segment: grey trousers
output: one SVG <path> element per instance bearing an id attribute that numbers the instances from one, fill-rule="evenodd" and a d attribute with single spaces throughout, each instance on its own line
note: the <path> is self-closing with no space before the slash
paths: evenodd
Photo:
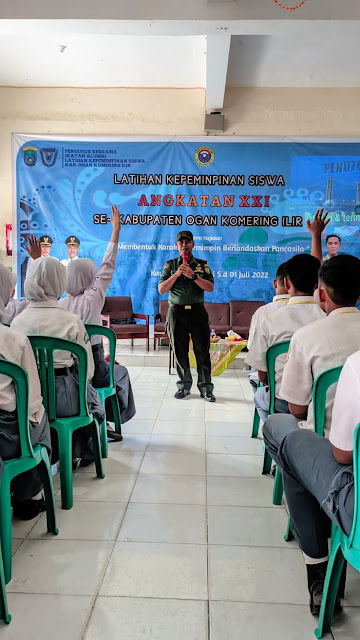
<path id="1" fill-rule="evenodd" d="M 16 413 L 0 411 L 0 454 L 3 460 L 7 460 L 19 456 L 20 452 L 19 447 L 19 433 Z M 31 498 L 41 491 L 42 487 L 41 476 L 37 467 L 15 477 L 10 485 L 16 500 L 26 500 Z M 47 415 L 45 412 L 40 424 L 35 424 L 30 422 L 29 428 L 31 441 L 32 445 L 40 444 L 46 447 L 50 457 L 51 453 L 51 441 L 49 424 Z"/>
<path id="2" fill-rule="evenodd" d="M 298 421 L 292 416 L 273 415 L 267 420 L 263 429 L 265 445 L 282 472 L 284 489 L 292 521 L 291 525 L 292 531 L 302 551 L 310 557 L 316 559 L 325 558 L 328 553 L 328 538 L 330 530 L 330 520 L 340 527 L 345 534 L 349 535 L 352 525 L 354 505 L 353 465 L 342 465 L 335 460 L 329 440 L 309 430 L 297 428 Z"/>
<path id="3" fill-rule="evenodd" d="M 260 418 L 264 423 L 268 417 L 270 400 L 269 386 L 264 386 L 257 389 L 254 395 L 254 403 Z M 289 413 L 288 404 L 286 401 L 275 397 L 275 409 L 277 413 L 285 414 Z"/>

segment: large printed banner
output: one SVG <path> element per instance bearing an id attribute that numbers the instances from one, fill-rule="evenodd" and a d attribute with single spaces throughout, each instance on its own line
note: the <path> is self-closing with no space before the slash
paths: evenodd
<path id="1" fill-rule="evenodd" d="M 91 139 L 37 138 L 15 135 L 16 181 L 15 227 L 17 240 L 16 267 L 23 283 L 26 271 L 27 255 L 23 247 L 28 234 L 50 235 L 53 240 L 51 255 L 62 259 L 67 257 L 66 237 L 77 235 L 81 242 L 79 257 L 91 257 L 99 265 L 111 235 L 110 213 L 112 203 L 120 208 L 122 224 L 116 270 L 108 295 L 131 295 L 135 312 L 152 314 L 158 310 L 159 295 L 156 287 L 163 267 L 169 258 L 177 256 L 176 235 L 179 230 L 192 229 L 195 241 L 194 255 L 207 261 L 215 276 L 214 294 L 205 294 L 206 299 L 216 302 L 224 302 L 230 299 L 262 299 L 269 302 L 273 294 L 272 281 L 278 265 L 295 254 L 310 250 L 310 240 L 305 221 L 314 214 L 317 207 L 324 206 L 331 211 L 331 222 L 327 231 L 341 236 L 343 252 L 358 254 L 357 244 L 360 234 L 360 142 L 308 142 L 281 140 L 259 142 L 248 139 L 225 140 L 221 138 L 179 139 Z"/>

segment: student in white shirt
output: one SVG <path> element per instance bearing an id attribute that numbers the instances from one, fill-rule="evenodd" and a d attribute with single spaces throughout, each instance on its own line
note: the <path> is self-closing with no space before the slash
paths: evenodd
<path id="1" fill-rule="evenodd" d="M 248 350 L 250 350 L 252 341 L 255 334 L 259 329 L 261 321 L 266 315 L 287 305 L 290 297 L 285 287 L 284 280 L 286 276 L 285 262 L 278 267 L 274 281 L 273 279 L 273 284 L 276 294 L 273 298 L 272 302 L 258 308 L 252 316 L 251 321 L 247 346 Z"/>
<path id="2" fill-rule="evenodd" d="M 287 305 L 264 316 L 255 335 L 245 362 L 258 370 L 259 381 L 266 385 L 267 383 L 266 352 L 269 347 L 278 342 L 290 339 L 296 330 L 321 318 L 323 313 L 312 296 L 317 282 L 319 262 L 315 257 L 307 254 L 298 254 L 285 263 L 286 276 L 284 280 L 285 287 L 290 297 Z M 276 359 L 275 368 L 275 407 L 277 412 L 288 413 L 287 403 L 279 397 L 279 390 L 286 354 L 282 354 Z M 263 422 L 267 419 L 269 404 L 269 388 L 265 386 L 258 389 L 254 396 L 254 401 L 260 417 Z"/>
<path id="3" fill-rule="evenodd" d="M 94 365 L 90 341 L 82 321 L 78 316 L 60 307 L 58 301 L 65 289 L 67 269 L 60 262 L 49 257 L 40 257 L 35 261 L 25 282 L 25 294 L 29 303 L 27 308 L 13 320 L 10 327 L 26 335 L 37 335 L 52 336 L 72 341 L 84 346 L 88 355 L 88 381 L 92 378 L 94 371 Z M 79 408 L 78 381 L 74 359 L 70 352 L 62 351 L 56 351 L 54 357 L 56 392 L 56 405 L 57 417 L 65 417 L 77 415 Z M 90 443 L 91 434 L 90 427 L 76 430 L 73 437 L 73 457 L 82 459 L 82 467 L 93 460 L 92 449 Z M 100 421 L 104 419 L 104 410 L 96 390 L 88 383 L 87 390 L 87 398 L 90 413 L 94 413 Z M 55 431 L 52 435 L 53 463 L 57 461 L 57 441 Z"/>
<path id="4" fill-rule="evenodd" d="M 101 312 L 104 305 L 106 292 L 112 280 L 116 262 L 121 224 L 119 212 L 115 204 L 112 208 L 111 223 L 113 227 L 111 238 L 101 264 L 97 270 L 93 260 L 80 258 L 76 261 L 71 262 L 67 268 L 67 280 L 66 289 L 68 296 L 59 302 L 61 307 L 76 314 L 86 323 L 102 325 Z M 126 366 L 115 364 L 115 379 L 122 423 L 129 421 L 135 414 L 135 404 L 130 379 Z M 109 385 L 109 365 L 104 359 L 104 354 L 101 336 L 95 336 L 91 339 L 95 370 L 92 382 L 95 389 Z M 109 420 L 113 422 L 113 415 L 110 401 L 106 401 L 106 412 Z M 112 429 L 108 434 L 111 439 L 120 439 Z"/>
<path id="5" fill-rule="evenodd" d="M 348 537 L 352 526 L 354 506 L 353 461 L 353 440 L 355 428 L 360 422 L 360 350 L 347 358 L 338 382 L 332 415 L 329 439 L 320 436 L 312 431 L 297 429 L 289 433 L 282 442 L 278 457 L 278 462 L 282 469 L 284 489 L 292 521 L 292 530 L 303 552 L 307 568 L 311 612 L 315 615 L 319 614 L 328 557 L 329 517 Z M 336 604 L 336 609 L 341 610 L 339 595 Z"/>
<path id="6" fill-rule="evenodd" d="M 318 292 L 320 304 L 326 313 L 326 317 L 296 331 L 291 340 L 287 363 L 285 365 L 280 388 L 280 397 L 288 402 L 291 415 L 282 416 L 276 415 L 269 417 L 263 428 L 264 442 L 272 458 L 277 462 L 279 448 L 283 439 L 288 432 L 298 428 L 313 429 L 312 387 L 314 381 L 318 375 L 330 368 L 343 365 L 349 356 L 360 349 L 360 312 L 355 306 L 360 293 L 360 260 L 354 256 L 343 254 L 323 263 L 319 272 L 319 285 Z M 328 437 L 335 390 L 334 384 L 327 392 L 324 435 Z"/>
<path id="7" fill-rule="evenodd" d="M 41 444 L 47 448 L 49 455 L 51 454 L 51 440 L 48 419 L 43 407 L 39 379 L 35 360 L 31 346 L 27 337 L 1 324 L 10 295 L 13 288 L 13 281 L 9 269 L 0 264 L 0 358 L 19 365 L 27 371 L 29 378 L 29 427 L 30 437 L 32 445 Z M 0 455 L 3 460 L 11 459 L 19 455 L 19 434 L 16 410 L 16 397 L 13 382 L 6 376 L 0 376 Z M 14 515 L 25 520 L 32 519 L 45 509 L 45 503 L 40 493 L 42 486 L 41 478 L 37 468 L 16 476 L 12 483 Z"/>

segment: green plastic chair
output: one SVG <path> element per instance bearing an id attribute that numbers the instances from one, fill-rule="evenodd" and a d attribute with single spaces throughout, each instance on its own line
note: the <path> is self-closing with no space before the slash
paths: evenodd
<path id="1" fill-rule="evenodd" d="M 256 407 L 254 407 L 254 411 L 252 428 L 252 432 L 251 436 L 252 438 L 256 438 L 258 434 L 259 426 L 260 422 L 260 418 L 258 413 Z M 257 389 L 262 387 L 263 385 L 260 381 L 257 386 Z"/>
<path id="2" fill-rule="evenodd" d="M 96 417 L 89 413 L 87 402 L 87 352 L 83 346 L 68 340 L 53 337 L 41 336 L 28 336 L 34 352 L 38 368 L 44 405 L 49 417 L 50 426 L 56 430 L 58 435 L 62 508 L 71 509 L 73 505 L 72 476 L 72 435 L 76 430 L 90 425 L 97 476 L 101 478 L 105 477 L 102 469 L 101 448 L 97 421 Z M 61 418 L 56 417 L 55 377 L 53 352 L 59 350 L 70 352 L 76 357 L 78 370 L 79 386 L 79 415 Z"/>
<path id="3" fill-rule="evenodd" d="M 290 340 L 286 340 L 274 344 L 267 350 L 266 357 L 266 361 L 269 389 L 269 415 L 273 415 L 275 412 L 275 362 L 277 357 L 282 354 L 288 352 Z M 276 468 L 275 480 L 273 494 L 273 504 L 280 505 L 283 491 L 282 486 L 282 479 L 280 471 Z M 272 461 L 271 456 L 264 446 L 264 457 L 262 474 L 266 474 L 270 473 Z"/>
<path id="4" fill-rule="evenodd" d="M 3 554 L 4 574 L 6 584 L 11 580 L 12 537 L 11 502 L 10 486 L 13 478 L 24 472 L 39 466 L 44 489 L 46 504 L 47 526 L 48 531 L 57 534 L 58 530 L 56 526 L 55 503 L 50 462 L 46 448 L 39 444 L 32 447 L 29 430 L 29 382 L 27 372 L 19 365 L 0 359 L 0 374 L 8 376 L 13 380 L 15 388 L 20 440 L 20 457 L 3 461 L 4 467 L 0 487 L 0 535 Z"/>
<path id="5" fill-rule="evenodd" d="M 105 402 L 107 398 L 111 398 L 111 403 L 115 425 L 115 431 L 121 436 L 121 421 L 120 412 L 114 379 L 114 373 L 116 346 L 116 334 L 112 329 L 100 325 L 90 324 L 85 324 L 86 330 L 90 338 L 97 335 L 106 337 L 109 342 L 109 352 L 110 360 L 109 364 L 110 382 L 109 386 L 106 387 L 96 388 L 105 410 Z M 106 416 L 100 425 L 102 434 L 101 438 L 102 454 L 103 459 L 108 457 L 108 444 L 107 439 Z"/>
<path id="6" fill-rule="evenodd" d="M 314 430 L 317 433 L 322 436 L 324 435 L 325 417 L 326 409 L 326 402 L 327 392 L 330 386 L 338 381 L 342 368 L 343 365 L 331 368 L 318 375 L 313 384 L 312 397 L 313 408 Z M 290 541 L 294 537 L 291 531 L 291 519 L 289 515 L 287 530 L 284 537 L 284 541 Z"/>
<path id="7" fill-rule="evenodd" d="M 0 619 L 5 621 L 8 625 L 10 623 L 11 617 L 8 611 L 5 583 L 4 571 L 2 555 L 1 540 L 0 543 Z"/>
<path id="8" fill-rule="evenodd" d="M 334 609 L 335 602 L 341 576 L 345 561 L 349 562 L 357 571 L 360 571 L 360 531 L 359 508 L 359 494 L 360 460 L 359 450 L 360 444 L 360 423 L 356 429 L 354 435 L 353 463 L 354 477 L 354 512 L 352 529 L 348 538 L 333 522 L 332 531 L 332 540 L 330 553 L 327 567 L 320 611 L 318 627 L 315 631 L 316 638 L 322 638 L 324 634 L 329 633 Z"/>

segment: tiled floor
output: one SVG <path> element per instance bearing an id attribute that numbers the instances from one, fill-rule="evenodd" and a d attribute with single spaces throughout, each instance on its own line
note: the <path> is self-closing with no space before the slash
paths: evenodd
<path id="1" fill-rule="evenodd" d="M 96 479 L 92 466 L 82 470 L 74 478 L 74 508 L 69 511 L 58 510 L 59 536 L 45 534 L 45 516 L 29 523 L 14 523 L 13 577 L 7 588 L 9 604 L 13 619 L 9 627 L 0 624 L 0 638 L 6 640 L 141 640 L 313 640 L 316 622 L 308 611 L 304 564 L 296 542 L 284 543 L 283 538 L 287 519 L 284 507 L 272 507 L 272 478 L 261 476 L 262 448 L 260 441 L 251 440 L 252 396 L 245 373 L 238 369 L 229 370 L 214 380 L 217 404 L 207 404 L 199 397 L 195 386 L 191 396 L 181 401 L 173 399 L 176 377 L 168 375 L 166 367 L 129 367 L 137 405 L 137 417 L 124 426 L 124 442 L 109 445 L 109 457 L 104 463 L 106 479 Z M 360 581 L 356 572 L 349 572 L 346 614 L 334 624 L 334 637 L 338 640 L 359 638 L 360 610 Z M 58 474 L 54 480 L 58 491 Z"/>

